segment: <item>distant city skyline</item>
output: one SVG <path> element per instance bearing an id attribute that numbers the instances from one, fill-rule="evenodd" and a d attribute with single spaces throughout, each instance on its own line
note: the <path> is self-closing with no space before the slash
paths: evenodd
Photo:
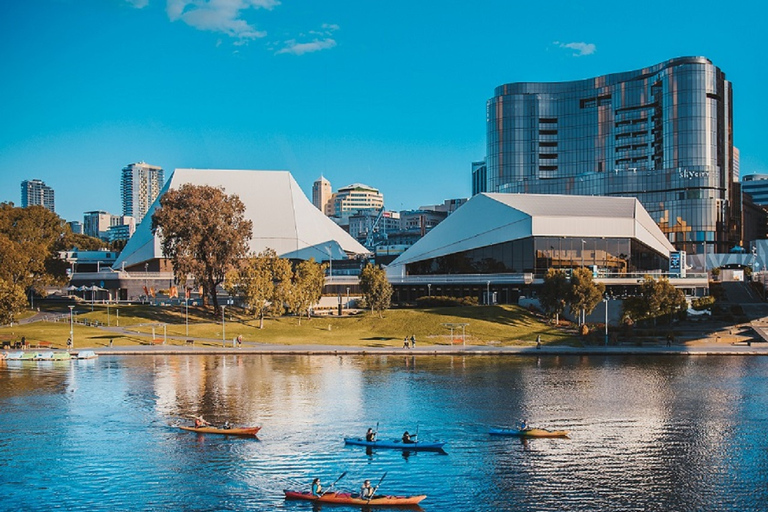
<path id="1" fill-rule="evenodd" d="M 0 4 L 0 50 L 6 76 L 0 83 L 0 107 L 9 121 L 0 126 L 0 201 L 19 203 L 19 184 L 26 179 L 40 179 L 56 191 L 56 210 L 65 220 L 82 220 L 85 211 L 121 212 L 120 178 L 124 165 L 145 160 L 166 170 L 166 180 L 176 168 L 225 169 L 282 169 L 290 171 L 310 199 L 314 182 L 321 174 L 337 186 L 363 182 L 382 191 L 387 209 L 402 210 L 471 195 L 471 166 L 486 157 L 486 104 L 498 85 L 514 82 L 563 82 L 638 69 L 681 56 L 705 56 L 721 69 L 733 85 L 734 144 L 740 151 L 740 174 L 768 173 L 768 149 L 763 142 L 763 88 L 768 72 L 762 65 L 763 22 L 768 16 L 768 8 L 760 2 L 742 2 L 727 11 L 714 2 L 686 1 L 668 4 L 651 23 L 629 7 L 607 2 L 552 2 L 544 17 L 539 6 L 493 0 L 477 4 L 448 5 L 434 2 L 374 4 L 344 0 L 316 3 L 269 0 L 195 3 L 188 0 L 34 0 Z"/>

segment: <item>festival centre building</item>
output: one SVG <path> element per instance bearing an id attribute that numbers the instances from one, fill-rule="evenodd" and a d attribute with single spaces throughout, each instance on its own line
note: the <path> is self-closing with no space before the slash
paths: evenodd
<path id="1" fill-rule="evenodd" d="M 223 188 L 225 194 L 236 194 L 245 206 L 244 218 L 253 222 L 253 235 L 249 243 L 249 250 L 255 254 L 269 248 L 275 250 L 278 256 L 294 260 L 306 260 L 313 258 L 320 263 L 331 260 L 336 274 L 342 273 L 345 266 L 359 270 L 360 264 L 357 259 L 371 253 L 311 203 L 288 171 L 246 170 L 176 169 L 145 217 L 110 270 L 103 272 L 77 273 L 71 279 L 73 285 L 99 286 L 113 292 L 112 297 L 130 301 L 143 293 L 143 287 L 168 288 L 174 279 L 171 262 L 163 257 L 160 236 L 151 232 L 152 214 L 159 206 L 160 198 L 170 189 L 176 189 L 185 184 L 204 185 Z"/>
<path id="2" fill-rule="evenodd" d="M 477 297 L 482 302 L 516 303 L 521 295 L 530 296 L 549 268 L 569 270 L 579 267 L 590 267 L 597 281 L 603 282 L 611 293 L 624 296 L 640 283 L 645 275 L 668 277 L 673 284 L 691 294 L 700 294 L 707 286 L 706 275 L 686 274 L 685 267 L 670 272 L 670 258 L 677 262 L 678 253 L 637 199 L 625 197 L 490 193 L 477 194 L 390 264 L 386 269 L 388 278 L 395 290 L 393 302 L 409 302 L 423 296 Z"/>

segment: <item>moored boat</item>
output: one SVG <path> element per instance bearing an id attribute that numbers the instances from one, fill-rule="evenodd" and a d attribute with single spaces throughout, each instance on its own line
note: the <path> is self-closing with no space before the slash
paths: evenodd
<path id="1" fill-rule="evenodd" d="M 507 436 L 525 437 L 548 438 L 557 438 L 568 437 L 569 431 L 558 430 L 554 431 L 544 429 L 536 428 L 521 429 L 517 428 L 491 428 L 488 433 L 492 435 Z"/>
<path id="2" fill-rule="evenodd" d="M 260 426 L 250 427 L 229 427 L 229 428 L 210 426 L 199 427 L 189 426 L 178 426 L 180 429 L 193 432 L 207 434 L 218 434 L 240 436 L 251 436 L 255 437 L 261 428 Z"/>
<path id="3" fill-rule="evenodd" d="M 54 356 L 52 351 L 45 351 L 43 352 L 39 352 L 35 353 L 33 359 L 38 361 L 42 360 L 46 361 L 51 360 L 53 360 Z"/>
<path id="4" fill-rule="evenodd" d="M 58 361 L 63 361 L 72 359 L 71 353 L 67 352 L 53 352 L 51 358 L 51 360 Z"/>
<path id="5" fill-rule="evenodd" d="M 77 359 L 92 359 L 98 357 L 96 353 L 92 350 L 82 350 L 77 353 Z"/>
<path id="6" fill-rule="evenodd" d="M 301 492 L 288 490 L 284 490 L 286 499 L 311 501 L 321 503 L 328 503 L 369 506 L 414 506 L 418 504 L 427 497 L 426 495 L 406 496 L 376 495 L 370 500 L 361 498 L 357 495 L 349 493 L 335 492 L 329 492 L 319 496 L 314 495 L 309 492 Z"/>
<path id="7" fill-rule="evenodd" d="M 362 438 L 344 438 L 344 444 L 370 447 L 374 448 L 397 449 L 407 451 L 442 451 L 446 443 L 444 442 L 421 442 L 405 443 L 399 440 L 388 441 L 384 440 L 368 441 Z"/>

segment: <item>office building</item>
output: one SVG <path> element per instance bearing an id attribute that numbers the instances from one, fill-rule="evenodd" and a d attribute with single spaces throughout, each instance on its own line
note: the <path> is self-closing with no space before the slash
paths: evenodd
<path id="1" fill-rule="evenodd" d="M 741 182 L 742 192 L 749 194 L 754 202 L 754 203 L 764 207 L 768 206 L 768 174 L 751 174 L 743 177 Z"/>
<path id="2" fill-rule="evenodd" d="M 164 183 L 164 170 L 159 167 L 147 164 L 143 162 L 139 162 L 128 165 L 122 169 L 121 188 L 123 215 L 133 217 L 137 223 L 141 222 L 162 188 Z"/>
<path id="3" fill-rule="evenodd" d="M 84 234 L 83 224 L 79 221 L 70 221 L 66 223 L 69 225 L 69 226 L 73 234 Z"/>
<path id="4" fill-rule="evenodd" d="M 105 211 L 92 211 L 84 213 L 83 224 L 83 232 L 85 235 L 106 240 L 108 239 L 108 230 L 112 223 L 113 215 Z"/>
<path id="5" fill-rule="evenodd" d="M 328 215 L 335 217 L 340 219 L 341 223 L 346 225 L 350 216 L 362 210 L 381 210 L 384 205 L 384 199 L 379 190 L 364 184 L 356 183 L 342 188 L 333 194 L 329 202 L 330 204 Z"/>
<path id="6" fill-rule="evenodd" d="M 54 213 L 55 211 L 54 190 L 42 181 L 37 179 L 25 180 L 21 182 L 21 206 L 24 208 L 31 206 L 42 206 Z"/>
<path id="7" fill-rule="evenodd" d="M 732 88 L 724 73 L 704 57 L 680 57 L 640 70 L 612 74 L 578 81 L 555 83 L 511 83 L 499 86 L 486 106 L 487 144 L 485 190 L 489 192 L 543 194 L 560 194 L 637 197 L 670 242 L 691 254 L 723 252 L 740 243 L 740 202 L 734 186 L 734 168 Z M 480 180 L 482 166 L 473 166 L 473 192 L 484 190 Z"/>
<path id="8" fill-rule="evenodd" d="M 320 211 L 327 215 L 328 213 L 329 205 L 332 195 L 331 183 L 322 176 L 313 183 L 312 194 L 312 202 Z"/>

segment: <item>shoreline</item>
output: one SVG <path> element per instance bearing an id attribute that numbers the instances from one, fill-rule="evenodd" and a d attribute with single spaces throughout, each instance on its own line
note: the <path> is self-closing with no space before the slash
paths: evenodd
<path id="1" fill-rule="evenodd" d="M 445 345 L 430 345 L 409 349 L 385 347 L 339 346 L 315 345 L 273 345 L 269 344 L 244 346 L 240 348 L 224 347 L 165 346 L 161 345 L 133 347 L 129 348 L 119 347 L 98 349 L 92 348 L 84 348 L 80 350 L 91 350 L 100 356 L 123 355 L 324 355 L 341 356 L 345 355 L 398 356 L 406 357 L 421 356 L 515 356 L 602 355 L 659 355 L 682 356 L 704 356 L 709 355 L 768 356 L 768 342 L 755 342 L 750 346 L 746 344 L 729 344 L 715 343 L 702 345 L 644 346 L 575 347 L 557 346 L 542 346 L 539 350 L 535 346 L 525 347 L 499 347 L 472 345 L 458 347 Z M 74 349 L 72 351 L 75 355 L 79 350 Z"/>

